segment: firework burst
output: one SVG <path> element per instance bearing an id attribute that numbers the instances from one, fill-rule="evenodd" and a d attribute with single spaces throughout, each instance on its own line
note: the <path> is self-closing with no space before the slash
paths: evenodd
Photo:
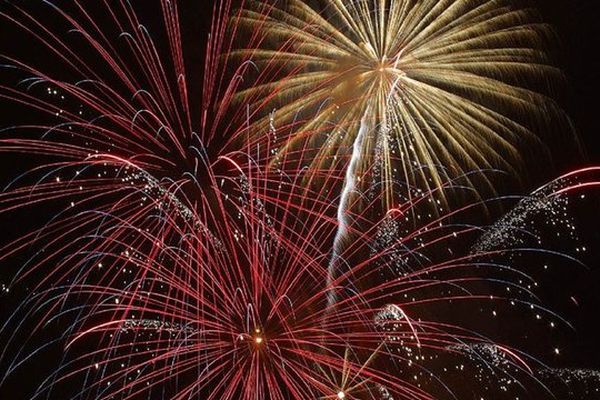
<path id="1" fill-rule="evenodd" d="M 337 231 L 336 208 L 333 202 L 307 201 L 307 193 L 294 182 L 282 182 L 283 191 L 270 189 L 274 182 L 249 171 L 239 189 L 238 209 L 244 214 L 240 223 L 210 234 L 194 229 L 196 224 L 163 208 L 146 218 L 157 222 L 158 228 L 147 230 L 145 221 L 131 222 L 107 214 L 93 237 L 83 238 L 54 254 L 50 245 L 41 265 L 56 265 L 45 279 L 32 288 L 35 294 L 21 306 L 26 318 L 42 326 L 57 321 L 68 327 L 59 340 L 66 346 L 64 363 L 36 390 L 36 397 L 50 395 L 77 377 L 84 382 L 75 397 L 92 399 L 183 398 L 232 399 L 441 399 L 460 390 L 435 370 L 436 361 L 491 354 L 499 362 L 488 362 L 487 368 L 507 376 L 503 383 L 514 394 L 523 378 L 536 381 L 534 369 L 539 363 L 522 352 L 495 341 L 463 319 L 470 307 L 495 309 L 517 304 L 560 322 L 560 318 L 539 305 L 531 285 L 536 281 L 508 257 L 516 253 L 541 253 L 545 250 L 499 243 L 492 249 L 459 254 L 460 245 L 487 230 L 473 225 L 456 225 L 449 221 L 476 204 L 440 217 L 418 218 L 416 230 L 406 230 L 409 211 L 419 203 L 405 203 L 365 229 L 366 219 L 356 227 L 348 226 L 348 239 L 337 255 L 344 265 L 330 274 L 330 245 Z M 596 181 L 588 179 L 599 172 L 593 168 L 565 178 L 544 196 L 560 196 Z M 28 360 L 28 352 L 11 362 L 10 372 Z M 12 335 L 10 344 L 23 342 L 18 329 Z M 498 318 L 495 310 L 479 323 Z M 318 199 L 318 193 L 309 193 L 309 198 Z M 419 201 L 425 201 L 432 194 L 424 194 Z M 52 259 L 67 254 L 63 261 Z"/>
<path id="2" fill-rule="evenodd" d="M 244 129 L 243 124 L 236 124 L 224 113 L 229 107 L 230 93 L 236 90 L 238 69 L 227 75 L 218 55 L 226 51 L 230 40 L 226 32 L 231 11 L 231 2 L 223 2 L 215 11 L 211 26 L 211 39 L 207 46 L 201 100 L 193 103 L 185 65 L 177 2 L 161 1 L 154 4 L 162 20 L 165 44 L 156 42 L 129 3 L 101 4 L 94 12 L 105 17 L 103 26 L 97 25 L 87 8 L 77 2 L 64 9 L 47 1 L 42 8 L 56 20 L 59 26 L 49 30 L 37 20 L 33 11 L 12 3 L 1 13 L 3 19 L 41 48 L 40 52 L 50 59 L 51 63 L 30 63 L 5 55 L 3 71 L 16 71 L 14 76 L 19 78 L 17 87 L 1 86 L 1 97 L 31 110 L 40 123 L 4 128 L 1 139 L 1 152 L 34 155 L 33 168 L 12 181 L 0 199 L 5 212 L 17 205 L 63 201 L 75 211 L 93 208 L 100 213 L 107 212 L 133 222 L 152 213 L 157 205 L 146 202 L 149 197 L 164 196 L 158 207 L 164 205 L 194 221 L 199 229 L 206 229 L 214 221 L 230 217 L 219 193 L 240 174 L 236 151 L 246 152 L 246 146 L 232 150 L 227 143 L 236 139 Z M 77 218 L 76 226 L 96 225 L 104 217 L 90 214 Z M 198 102 L 199 112 L 192 108 Z"/>
<path id="3" fill-rule="evenodd" d="M 474 170 L 497 168 L 524 177 L 522 153 L 524 149 L 546 149 L 546 142 L 535 134 L 547 119 L 566 122 L 564 115 L 550 98 L 528 87 L 560 77 L 560 72 L 552 66 L 544 48 L 549 29 L 535 20 L 530 10 L 516 8 L 510 2 L 453 0 L 441 1 L 386 0 L 332 1 L 321 8 L 300 0 L 283 2 L 248 2 L 239 17 L 240 24 L 259 32 L 246 48 L 232 52 L 231 57 L 252 61 L 258 70 L 258 80 L 236 95 L 237 99 L 256 103 L 257 113 L 274 110 L 275 120 L 280 126 L 278 154 L 299 154 L 311 149 L 313 155 L 309 163 L 317 172 L 326 168 L 337 169 L 365 123 L 371 132 L 361 143 L 361 169 L 376 167 L 372 180 L 383 189 L 385 204 L 390 207 L 399 195 L 410 196 L 410 190 L 393 187 L 398 180 L 424 189 L 438 187 L 449 179 Z M 471 175 L 472 184 L 480 193 L 493 188 L 493 183 L 484 175 Z M 261 141 L 267 120 L 255 124 L 254 140 Z"/>

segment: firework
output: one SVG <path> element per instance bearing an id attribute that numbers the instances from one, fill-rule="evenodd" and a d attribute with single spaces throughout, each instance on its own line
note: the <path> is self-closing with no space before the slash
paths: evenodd
<path id="1" fill-rule="evenodd" d="M 498 382 L 512 394 L 520 392 L 518 373 L 534 381 L 535 360 L 480 333 L 463 320 L 470 307 L 490 309 L 488 317 L 479 317 L 480 322 L 500 318 L 494 310 L 513 304 L 560 322 L 559 318 L 538 304 L 530 284 L 536 281 L 508 257 L 512 254 L 545 252 L 524 246 L 504 246 L 460 255 L 460 244 L 479 235 L 483 228 L 450 223 L 457 211 L 440 217 L 420 217 L 416 230 L 406 230 L 410 209 L 419 203 L 407 203 L 365 229 L 365 224 L 347 226 L 349 238 L 336 254 L 343 267 L 332 273 L 330 244 L 338 231 L 335 202 L 308 201 L 319 196 L 297 187 L 302 196 L 295 196 L 297 183 L 282 181 L 281 192 L 269 188 L 275 179 L 255 178 L 260 172 L 247 170 L 236 201 L 244 214 L 240 223 L 212 234 L 192 229 L 195 224 L 162 208 L 146 219 L 156 220 L 160 227 L 148 231 L 145 221 L 134 222 L 107 215 L 108 223 L 99 226 L 94 236 L 81 239 L 61 250 L 65 262 L 53 263 L 51 256 L 44 255 L 44 265 L 55 264 L 49 276 L 34 287 L 34 295 L 22 305 L 27 318 L 45 324 L 58 319 L 67 328 L 61 341 L 65 347 L 65 362 L 35 391 L 37 396 L 49 395 L 76 377 L 84 377 L 78 396 L 93 399 L 166 397 L 175 399 L 201 396 L 208 399 L 439 399 L 460 391 L 437 370 L 438 359 L 458 365 L 463 357 L 492 357 L 487 367 L 507 376 Z M 562 196 L 588 182 L 596 182 L 586 178 L 563 180 L 549 196 Z M 22 342 L 17 330 L 10 344 Z M 12 362 L 11 371 L 29 356 Z M 262 203 L 278 196 L 286 201 Z M 579 174 L 597 174 L 597 168 Z"/>
<path id="2" fill-rule="evenodd" d="M 245 67 L 227 72 L 219 56 L 230 44 L 228 32 L 231 3 L 224 1 L 215 5 L 207 49 L 201 96 L 189 92 L 192 86 L 185 66 L 177 2 L 161 1 L 152 4 L 161 19 L 165 42 L 156 42 L 128 1 L 98 4 L 94 11 L 77 2 L 61 6 L 46 2 L 35 7 L 7 3 L 0 12 L 3 22 L 12 24 L 17 32 L 41 50 L 34 63 L 3 54 L 2 71 L 19 83 L 0 87 L 0 97 L 31 111 L 36 124 L 11 126 L 1 131 L 0 152 L 30 155 L 29 170 L 15 177 L 0 195 L 0 213 L 5 215 L 15 210 L 41 211 L 43 215 L 29 233 L 3 245 L 2 261 L 16 254 L 25 254 L 34 243 L 41 245 L 11 284 L 3 283 L 3 293 L 34 280 L 49 294 L 77 276 L 90 283 L 104 273 L 107 293 L 114 293 L 133 271 L 123 265 L 145 253 L 149 262 L 160 262 L 147 253 L 148 237 L 174 247 L 189 235 L 200 237 L 216 246 L 226 246 L 219 240 L 232 240 L 244 212 L 232 201 L 240 196 L 242 168 L 238 162 L 251 162 L 250 157 L 238 157 L 238 152 L 247 153 L 246 147 L 237 148 L 227 147 L 227 142 L 235 140 L 245 127 L 224 113 L 239 79 L 235 78 Z M 124 328 L 152 328 L 160 332 L 186 331 L 184 327 L 163 322 L 155 327 L 149 318 L 146 324 L 138 321 L 123 324 Z M 31 330 L 38 331 L 53 321 L 49 316 L 62 306 L 56 302 Z M 43 24 L 36 14 L 41 9 L 57 24 L 51 28 Z M 8 324 L 28 316 L 15 312 Z M 196 97 L 201 97 L 198 112 L 193 109 Z M 10 344 L 18 338 L 7 332 Z M 42 306 L 35 295 L 34 309 Z M 95 23 L 100 14 L 103 18 L 102 26 Z M 102 255 L 113 259 L 109 266 Z"/>
<path id="3" fill-rule="evenodd" d="M 385 193 L 384 201 L 389 209 L 400 196 L 412 196 L 410 186 L 428 190 L 469 171 L 495 168 L 521 176 L 525 175 L 521 153 L 525 149 L 547 149 L 546 142 L 535 134 L 547 119 L 566 122 L 563 114 L 550 98 L 530 88 L 532 82 L 543 82 L 560 77 L 560 72 L 552 66 L 544 49 L 548 28 L 537 22 L 530 11 L 516 8 L 508 2 L 455 0 L 439 1 L 387 0 L 332 1 L 320 8 L 300 0 L 283 2 L 248 2 L 239 17 L 240 25 L 258 31 L 252 42 L 229 54 L 233 58 L 251 61 L 259 71 L 257 80 L 236 95 L 237 99 L 254 103 L 256 116 L 275 110 L 269 119 L 279 124 L 277 154 L 290 157 L 310 151 L 312 155 L 308 164 L 317 171 L 339 169 L 362 128 L 368 126 L 369 133 L 361 142 L 360 170 L 371 170 L 371 182 Z M 483 192 L 494 187 L 488 174 L 470 176 L 476 191 Z M 255 123 L 253 139 L 260 142 L 269 118 Z M 280 159 L 275 159 L 274 165 L 285 165 Z"/>
<path id="4" fill-rule="evenodd" d="M 379 3 L 373 18 L 364 8 L 368 3 L 333 3 L 325 30 L 302 29 L 326 22 L 300 1 L 283 11 L 265 3 L 245 3 L 235 12 L 228 0 L 215 5 L 199 110 L 195 114 L 183 54 L 177 2 L 157 1 L 168 47 L 156 42 L 128 1 L 99 4 L 108 19 L 103 27 L 76 1 L 69 10 L 45 2 L 68 31 L 84 41 L 80 52 L 73 50 L 64 35 L 54 33 L 21 6 L 12 5 L 1 15 L 36 40 L 68 73 L 44 72 L 42 67 L 7 57 L 7 63 L 25 74 L 17 88 L 2 87 L 1 96 L 45 115 L 40 124 L 3 130 L 0 151 L 34 155 L 35 167 L 15 180 L 0 197 L 0 213 L 33 208 L 47 214 L 47 224 L 2 248 L 1 261 L 35 249 L 10 285 L 2 283 L 2 292 L 27 287 L 25 298 L 1 328 L 2 384 L 54 346 L 62 348 L 55 372 L 37 382 L 32 398 L 126 399 L 187 398 L 263 400 L 318 399 L 434 399 L 457 395 L 464 385 L 446 375 L 449 366 L 467 376 L 464 360 L 483 360 L 492 372 L 504 374 L 499 386 L 478 386 L 472 391 L 515 394 L 526 381 L 536 385 L 536 360 L 489 334 L 489 322 L 533 310 L 536 320 L 548 318 L 552 328 L 562 322 L 536 299 L 534 273 L 519 267 L 521 254 L 549 255 L 576 263 L 568 254 L 546 252 L 526 223 L 539 216 L 571 230 L 566 198 L 573 192 L 598 185 L 597 168 L 577 171 L 522 200 L 514 211 L 490 227 L 455 222 L 465 213 L 479 212 L 486 202 L 477 201 L 450 212 L 441 205 L 440 192 L 472 185 L 471 173 L 460 173 L 478 162 L 460 164 L 429 151 L 424 137 L 435 130 L 449 138 L 465 130 L 456 143 L 471 143 L 462 155 L 480 160 L 513 129 L 515 136 L 532 134 L 527 128 L 487 108 L 484 99 L 530 110 L 523 99 L 545 104 L 547 99 L 514 87 L 501 78 L 518 73 L 542 55 L 532 48 L 509 49 L 498 45 L 507 35 L 518 43 L 538 36 L 537 26 L 515 24 L 524 12 L 511 12 L 493 3 L 442 2 L 451 11 L 442 11 L 433 3 Z M 312 122 L 293 122 L 288 110 L 302 105 L 285 88 L 293 78 L 241 93 L 241 79 L 264 62 L 275 69 L 289 55 L 251 50 L 252 62 L 222 64 L 238 57 L 232 46 L 238 30 L 256 20 L 249 43 L 268 42 L 274 35 L 295 48 L 301 66 L 323 64 L 323 51 L 339 56 L 340 39 L 348 37 L 341 70 L 334 73 L 335 110 L 326 102 Z M 319 89 L 304 85 L 306 72 L 289 62 L 308 107 L 319 102 Z M 281 135 L 286 129 L 312 137 L 314 132 L 338 137 L 322 147 L 295 143 L 296 135 Z M 421 64 L 428 55 L 450 82 L 418 80 L 430 71 Z M 362 189 L 369 176 L 384 176 L 385 190 Z M 483 99 L 476 104 L 457 94 L 459 85 Z M 469 61 L 474 42 L 480 43 L 485 60 Z M 348 167 L 334 164 L 349 147 L 353 149 Z M 418 83 L 438 88 L 410 98 L 402 93 L 421 92 Z M 381 63 L 374 72 L 363 67 L 369 56 Z M 327 33 L 332 40 L 321 48 L 313 42 Z M 439 60 L 458 53 L 453 69 Z M 270 112 L 279 95 L 289 106 Z M 433 173 L 444 162 L 456 173 Z M 455 39 L 452 55 L 439 49 Z M 253 103 L 274 86 L 276 95 Z M 323 115 L 332 110 L 338 116 L 329 121 Z M 250 123 L 266 111 L 266 121 Z M 392 160 L 402 163 L 396 177 Z M 505 60 L 506 69 L 489 67 Z M 398 28 L 398 38 L 384 34 Z M 356 89 L 346 84 L 358 78 Z M 526 244 L 534 236 L 537 247 Z M 483 138 L 472 136 L 477 127 Z"/>
<path id="5" fill-rule="evenodd" d="M 159 1 L 154 4 L 162 19 L 166 45 L 155 41 L 131 5 L 124 1 L 111 5 L 101 4 L 94 12 L 105 17 L 102 27 L 96 24 L 92 15 L 79 2 L 63 8 L 50 3 L 31 9 L 15 4 L 9 4 L 1 14 L 5 22 L 14 24 L 16 30 L 41 48 L 40 52 L 52 62 L 31 63 L 6 55 L 2 71 L 15 73 L 16 87 L 1 86 L 1 97 L 31 110 L 39 123 L 7 127 L 2 132 L 0 152 L 34 155 L 32 168 L 17 178 L 6 188 L 0 199 L 4 212 L 17 205 L 64 201 L 71 214 L 93 207 L 98 213 L 77 216 L 77 226 L 93 226 L 103 219 L 101 212 L 117 215 L 132 222 L 153 212 L 154 208 L 164 206 L 196 223 L 196 229 L 208 230 L 212 221 L 230 217 L 219 193 L 240 175 L 236 152 L 246 152 L 246 147 L 230 149 L 225 144 L 236 139 L 244 129 L 242 122 L 237 124 L 225 113 L 239 80 L 231 77 L 241 73 L 236 69 L 228 76 L 218 54 L 225 52 L 230 41 L 226 32 L 231 11 L 231 3 L 225 0 L 215 10 L 205 57 L 205 67 L 199 112 L 194 112 L 184 59 L 177 2 Z M 40 8 L 56 19 L 58 26 L 49 30 L 37 20 L 35 12 Z M 148 204 L 147 198 L 163 196 L 157 204 Z"/>

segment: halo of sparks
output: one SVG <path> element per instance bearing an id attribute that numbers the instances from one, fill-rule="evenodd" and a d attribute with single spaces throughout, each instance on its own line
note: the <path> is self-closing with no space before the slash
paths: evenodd
<path id="1" fill-rule="evenodd" d="M 67 388 L 72 399 L 336 400 L 430 400 L 464 397 L 464 382 L 447 375 L 475 368 L 469 393 L 499 399 L 535 391 L 549 395 L 545 376 L 597 379 L 595 371 L 554 369 L 490 333 L 489 321 L 532 313 L 554 327 L 567 323 L 538 300 L 536 274 L 520 263 L 520 256 L 539 255 L 579 266 L 570 252 L 546 250 L 535 220 L 539 218 L 580 246 L 569 210 L 573 196 L 600 186 L 600 166 L 573 171 L 517 201 L 515 207 L 490 227 L 471 222 L 468 217 L 508 198 L 477 199 L 450 209 L 443 200 L 449 191 L 478 192 L 474 175 L 486 177 L 494 166 L 514 168 L 521 137 L 535 137 L 531 129 L 490 106 L 495 103 L 535 115 L 557 109 L 548 98 L 514 84 L 519 76 L 555 74 L 539 44 L 545 28 L 530 21 L 529 13 L 505 7 L 505 1 L 332 1 L 322 15 L 299 0 L 290 0 L 284 9 L 270 2 L 244 1 L 238 9 L 228 0 L 215 3 L 198 114 L 192 110 L 177 1 L 159 0 L 166 43 L 155 41 L 129 1 L 106 2 L 99 7 L 109 16 L 102 27 L 78 1 L 68 10 L 46 1 L 45 5 L 95 56 L 73 50 L 69 40 L 51 30 L 18 4 L 0 15 L 32 38 L 70 72 L 71 80 L 6 55 L 5 64 L 25 75 L 16 87 L 0 86 L 0 96 L 45 115 L 50 122 L 5 128 L 0 139 L 0 152 L 32 155 L 36 166 L 19 176 L 0 194 L 0 214 L 47 207 L 59 211 L 40 227 L 2 247 L 1 262 L 24 253 L 30 257 L 3 292 L 26 286 L 28 294 L 0 329 L 2 343 L 0 389 L 11 376 L 54 345 L 64 350 L 55 372 L 37 382 L 31 398 L 51 398 Z M 249 24 L 255 24 L 248 42 L 276 47 L 235 50 Z M 322 105 L 309 121 L 294 120 L 297 109 Z M 253 87 L 242 88 L 242 79 L 255 67 L 261 72 Z M 42 346 L 35 341 L 52 325 L 61 332 Z M 350 146 L 353 150 L 348 165 L 337 164 Z M 383 184 L 360 185 L 375 176 L 381 176 Z M 455 143 L 442 151 L 442 141 Z M 121 44 L 113 43 L 112 28 Z M 312 141 L 325 132 L 328 139 Z"/>

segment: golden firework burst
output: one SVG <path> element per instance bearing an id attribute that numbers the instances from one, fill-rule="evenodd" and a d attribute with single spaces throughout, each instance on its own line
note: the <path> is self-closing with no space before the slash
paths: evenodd
<path id="1" fill-rule="evenodd" d="M 339 168 L 344 163 L 362 124 L 369 130 L 361 154 L 361 173 L 372 178 L 362 180 L 384 191 L 387 204 L 394 202 L 394 193 L 405 197 L 417 190 L 436 190 L 444 182 L 475 170 L 500 169 L 521 177 L 524 167 L 520 154 L 525 149 L 548 150 L 538 135 L 542 121 L 567 121 L 559 107 L 549 98 L 532 87 L 545 87 L 562 73 L 550 63 L 544 48 L 549 29 L 534 19 L 530 10 L 516 9 L 504 0 L 330 0 L 327 6 L 319 7 L 300 0 L 273 3 L 249 1 L 239 13 L 240 25 L 253 29 L 253 44 L 230 55 L 253 61 L 259 72 L 258 83 L 237 93 L 237 98 L 257 104 L 258 109 L 270 111 L 270 116 L 253 125 L 252 133 L 260 141 L 268 127 L 279 126 L 276 162 L 295 153 L 313 172 Z M 486 177 L 479 175 L 478 190 L 495 186 Z"/>

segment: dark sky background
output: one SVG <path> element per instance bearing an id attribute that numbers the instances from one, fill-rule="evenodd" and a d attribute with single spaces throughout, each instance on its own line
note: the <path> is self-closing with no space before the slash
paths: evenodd
<path id="1" fill-rule="evenodd" d="M 596 111 L 598 107 L 598 96 L 600 69 L 600 58 L 598 54 L 600 41 L 600 26 L 598 22 L 600 4 L 592 0 L 535 0 L 533 3 L 541 13 L 543 20 L 550 24 L 555 31 L 559 40 L 557 53 L 559 66 L 564 70 L 568 81 L 568 95 L 566 101 L 566 108 L 584 142 L 590 160 L 597 162 L 600 158 L 600 148 L 598 140 L 598 125 L 596 117 Z"/>
<path id="2" fill-rule="evenodd" d="M 538 9 L 543 19 L 553 27 L 559 40 L 556 53 L 557 63 L 564 71 L 567 78 L 566 90 L 563 97 L 559 100 L 569 114 L 586 150 L 586 157 L 559 160 L 556 175 L 581 166 L 595 164 L 600 165 L 600 100 L 600 2 L 596 0 L 529 0 Z M 545 303 L 573 323 L 576 332 L 568 333 L 566 340 L 569 345 L 562 356 L 564 366 L 595 368 L 600 369 L 600 345 L 597 319 L 600 311 L 600 230 L 600 192 L 595 200 L 590 200 L 577 217 L 581 224 L 581 236 L 592 251 L 583 259 L 590 271 L 574 273 L 567 279 L 549 283 L 544 289 Z M 212 6 L 210 0 L 182 1 L 182 24 L 188 68 L 192 75 L 191 81 L 200 81 L 204 48 Z M 0 25 L 0 53 L 23 55 L 27 57 L 36 57 L 36 48 L 2 21 Z M 39 215 L 22 213 L 17 216 L 0 218 L 0 243 L 4 243 L 31 224 Z M 0 154 L 0 183 L 4 184 L 14 177 L 14 171 L 23 169 L 29 164 L 27 159 Z M 30 114 L 21 108 L 0 101 L 0 128 L 20 122 L 25 122 Z M 0 399 L 20 399 L 15 390 L 23 382 L 12 382 L 12 386 L 0 390 Z M 14 305 L 13 300 L 5 296 L 0 298 L 0 318 L 4 320 Z M 14 271 L 14 265 L 0 265 L 0 283 L 7 281 L 7 271 Z M 142 18 L 152 24 L 156 14 L 148 12 L 146 16 L 140 6 Z M 0 80 L 3 84 L 14 85 L 14 81 L 1 71 Z M 191 91 L 198 93 L 200 85 L 194 85 Z M 578 305 L 574 304 L 570 297 L 575 297 Z M 0 11 L 5 3 L 0 0 Z M 535 186 L 545 183 L 540 180 Z M 135 5 L 141 1 L 132 1 Z"/>

